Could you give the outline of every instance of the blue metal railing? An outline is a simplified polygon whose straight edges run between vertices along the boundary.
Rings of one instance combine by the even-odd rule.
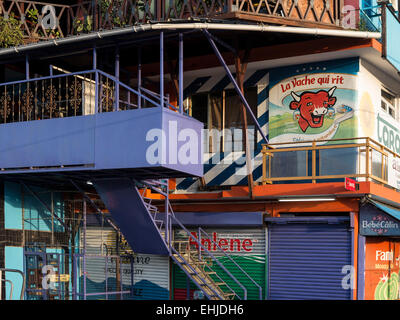
[[[362,31],[381,32],[382,30],[381,5],[376,5],[378,6],[364,7],[359,9],[359,22],[358,29]]]
[[[136,90],[128,86],[112,75],[98,69],[91,69],[77,72],[66,73],[8,82],[0,84],[0,123],[6,123],[86,115],[98,113],[163,106],[174,111],[180,110],[172,105],[165,99],[161,100],[160,95],[144,88]]]

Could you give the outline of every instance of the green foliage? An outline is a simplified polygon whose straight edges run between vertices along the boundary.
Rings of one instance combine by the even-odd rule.
[[[36,25],[38,23],[38,19],[39,13],[37,9],[29,9],[28,11],[27,9],[26,15],[27,21],[31,23]]]
[[[126,24],[125,17],[122,10],[124,2],[123,0],[100,0],[100,11],[102,18],[103,22],[105,20],[109,21],[112,25],[118,27],[122,27]]]
[[[34,30],[39,21],[39,13],[37,9],[28,9],[26,13],[26,20],[31,30]],[[37,34],[33,34],[33,38],[34,37],[48,38],[46,37],[54,38],[58,38],[60,37],[60,33],[58,30],[54,29],[45,29],[46,33],[44,32],[42,28],[38,28]]]
[[[21,22],[16,19],[12,14],[11,16],[7,19],[0,15],[0,47],[6,48],[21,45],[23,42],[23,33],[21,27]]]
[[[93,30],[93,20],[92,16],[84,16],[86,17],[79,18],[75,18],[73,22],[73,26],[76,33],[87,32],[89,32]]]

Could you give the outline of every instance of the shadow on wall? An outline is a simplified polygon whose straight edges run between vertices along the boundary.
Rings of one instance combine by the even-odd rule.
[[[123,300],[169,300],[169,291],[166,289],[161,287],[154,283],[147,280],[142,280],[133,285],[133,292],[128,294],[123,294]],[[88,278],[87,277],[86,282],[87,293],[104,293],[105,291],[106,285],[105,281],[101,282],[95,282]],[[116,288],[116,279],[110,276],[107,283],[108,292],[117,291],[121,290]],[[105,300],[107,295],[103,294],[104,295],[88,296],[86,300]],[[123,291],[127,291],[131,290],[131,285],[122,284],[124,285],[122,287]],[[79,281],[80,285],[80,292],[83,292],[83,277],[80,277]],[[108,300],[116,300],[118,295],[113,294],[108,296]],[[80,298],[83,299],[83,294]]]
[[[4,204],[5,226],[6,229],[22,229],[22,206],[24,209],[24,228],[27,230],[48,231],[52,231],[52,224],[51,213],[37,200],[30,194],[28,190],[24,189],[23,198],[21,193],[22,189],[21,185],[17,183],[5,182],[4,189]],[[36,192],[49,208],[51,207],[51,193],[42,188],[36,187],[29,187]],[[60,218],[64,218],[64,208],[63,204],[60,200],[62,196],[58,193],[54,193],[54,211]],[[56,220],[54,222],[54,229],[56,232],[60,232],[64,231],[61,223]]]

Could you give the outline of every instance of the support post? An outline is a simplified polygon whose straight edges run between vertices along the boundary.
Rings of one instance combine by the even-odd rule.
[[[164,107],[164,34],[162,30],[160,33],[160,106],[163,107]]]
[[[29,64],[29,58],[27,54],[25,57],[25,66],[26,80],[29,80],[30,78],[30,72],[29,67],[30,69]]]
[[[246,108],[242,102],[241,106],[242,125],[242,135],[244,144],[243,145],[246,158],[246,163],[248,182],[249,194],[252,199],[253,193],[253,172],[251,154],[250,146],[248,136],[247,115]],[[240,90],[243,96],[244,94],[244,78],[247,66],[247,62],[244,62],[238,54],[235,58],[236,79]],[[239,52],[239,48],[237,48],[237,52]]]
[[[52,209],[51,214],[52,212],[51,217],[51,243],[54,247],[54,196],[52,191],[51,193],[51,211]]]
[[[93,47],[92,52],[92,65],[93,63],[92,67],[94,71],[95,70],[97,69],[97,48],[95,47]]]
[[[260,126],[247,101],[241,91],[238,85],[224,60],[215,43],[212,39],[209,33],[206,29],[203,29],[203,32],[211,45],[218,59],[225,70],[225,71],[234,87],[242,102],[245,106],[247,110],[247,111],[253,120],[257,129],[262,137],[266,144],[268,144],[268,140],[265,135]]]
[[[168,181],[167,184],[167,189],[165,197],[165,240],[168,247],[169,252],[170,250],[170,228],[169,209],[169,198]]]
[[[83,245],[83,290],[84,300],[86,300],[86,226],[87,222],[86,218],[86,201],[83,197],[83,240],[84,238]]]
[[[119,89],[120,71],[120,60],[119,47],[116,48],[115,65],[115,76],[117,80],[116,84],[115,85],[115,109],[113,110],[118,111],[119,109]]]
[[[73,279],[72,277],[73,283],[73,290],[72,294],[73,300],[77,300],[77,256],[75,252],[74,251],[72,256],[73,258],[72,262],[73,264]]]
[[[95,70],[95,113],[97,113],[99,112],[98,108],[99,104],[99,75],[97,71],[97,50],[95,46],[93,49],[93,70]]]
[[[381,17],[382,29],[381,33],[382,45],[382,57],[386,58],[387,56],[387,22],[386,11],[387,3],[386,1],[382,1],[377,3],[381,5]]]
[[[134,257],[130,256],[130,260],[131,272],[131,293],[133,297],[134,295],[134,260],[133,262]]]
[[[25,238],[25,203],[25,199],[24,188],[21,184],[21,204],[22,222],[22,247],[25,248],[26,239]]]
[[[397,6],[398,18],[400,21],[400,0],[397,1]]]
[[[106,254],[105,261],[105,284],[106,300],[108,300],[108,258]]]
[[[190,281],[189,277],[186,277],[186,300],[190,300]]]
[[[138,107],[140,110],[142,101],[141,95],[142,77],[142,67],[141,56],[142,52],[140,47],[138,50],[138,68],[137,72],[138,86],[138,94],[139,92],[138,99]]]
[[[118,287],[122,286],[121,285],[121,274],[120,269],[121,265],[120,260],[120,252],[119,248],[120,240],[120,233],[118,232],[116,236],[116,253],[117,257],[115,258],[115,262],[116,280],[116,291],[118,291]],[[116,295],[116,300],[120,300],[122,295]]]
[[[179,109],[181,114],[183,114],[183,107],[184,109],[183,102],[183,56],[183,35],[181,32],[179,35]]]

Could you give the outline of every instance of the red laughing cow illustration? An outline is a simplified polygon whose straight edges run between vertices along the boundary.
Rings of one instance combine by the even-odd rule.
[[[300,96],[292,91],[291,94],[294,100],[290,104],[290,109],[299,111],[299,116],[298,121],[299,125],[304,133],[308,127],[317,128],[322,127],[326,113],[328,112],[328,108],[331,108],[336,102],[336,97],[333,97],[333,94],[337,86],[333,86],[329,91],[321,90],[315,93],[307,91],[302,93]]]

